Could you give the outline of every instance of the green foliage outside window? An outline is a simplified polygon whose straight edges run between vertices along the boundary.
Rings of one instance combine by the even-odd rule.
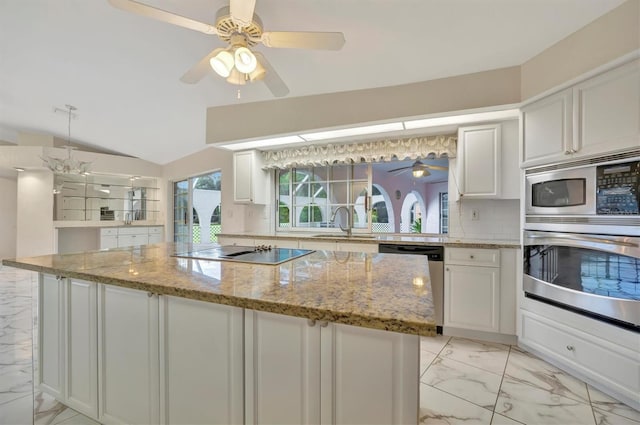
[[[412,223],[411,230],[412,233],[421,233],[422,225],[421,218],[418,218]]]
[[[312,205],[310,206],[305,206],[302,210],[300,216],[300,223],[318,222],[322,221],[322,216],[320,208],[316,205]]]

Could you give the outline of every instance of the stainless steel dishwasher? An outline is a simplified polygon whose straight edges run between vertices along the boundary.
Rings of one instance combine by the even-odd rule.
[[[410,245],[386,244],[379,244],[379,253],[405,254],[424,255],[428,257],[429,270],[436,316],[437,333],[442,334],[442,330],[444,314],[444,247],[440,246]]]

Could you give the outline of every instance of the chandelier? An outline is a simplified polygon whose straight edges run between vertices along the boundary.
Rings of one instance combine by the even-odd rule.
[[[67,158],[60,158],[48,156],[41,157],[47,167],[55,173],[70,174],[76,174],[85,175],[89,174],[89,170],[90,162],[81,161],[74,158],[71,156],[72,150],[76,148],[71,145],[71,120],[75,115],[73,111],[77,110],[77,108],[68,104],[64,106],[67,109],[54,108],[54,112],[64,112],[68,114],[68,136],[67,145],[63,147],[67,150]]]

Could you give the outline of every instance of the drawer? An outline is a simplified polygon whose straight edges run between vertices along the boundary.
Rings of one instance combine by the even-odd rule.
[[[148,228],[146,227],[119,227],[118,230],[118,235],[148,235]]]
[[[524,344],[545,353],[601,382],[606,382],[608,387],[616,388],[620,392],[632,395],[640,393],[640,363],[638,359],[638,353],[595,337],[526,311],[523,311],[521,327],[522,331],[521,339]]]
[[[100,235],[101,237],[108,236],[117,236],[118,232],[117,228],[101,228],[100,231]]]
[[[472,265],[477,266],[500,267],[500,250],[498,249],[461,248],[445,248],[445,264]]]
[[[159,235],[163,234],[163,227],[161,226],[155,226],[151,227],[148,227],[148,234],[151,235]]]

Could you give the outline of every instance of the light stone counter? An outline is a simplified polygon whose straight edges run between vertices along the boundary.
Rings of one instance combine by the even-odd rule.
[[[288,240],[329,241],[370,244],[374,244],[425,245],[451,247],[476,248],[485,248],[489,249],[504,248],[519,248],[521,243],[517,240],[485,240],[458,238],[453,238],[446,235],[438,235],[432,234],[428,235],[408,234],[376,234],[361,236],[355,234],[350,238],[346,237],[342,234],[335,234],[328,233],[325,235],[321,233],[293,232],[279,232],[274,234],[234,233],[222,233],[217,236],[221,237],[244,238],[259,240],[260,239],[267,239],[272,240],[276,239]]]
[[[138,247],[3,260],[4,265],[40,272],[142,290],[158,294],[171,295],[256,310],[383,330],[428,336],[435,335],[435,317],[430,285],[428,264],[424,256],[317,251],[309,255],[276,266],[175,258],[170,254],[192,250],[190,246],[171,243],[163,243]]]

